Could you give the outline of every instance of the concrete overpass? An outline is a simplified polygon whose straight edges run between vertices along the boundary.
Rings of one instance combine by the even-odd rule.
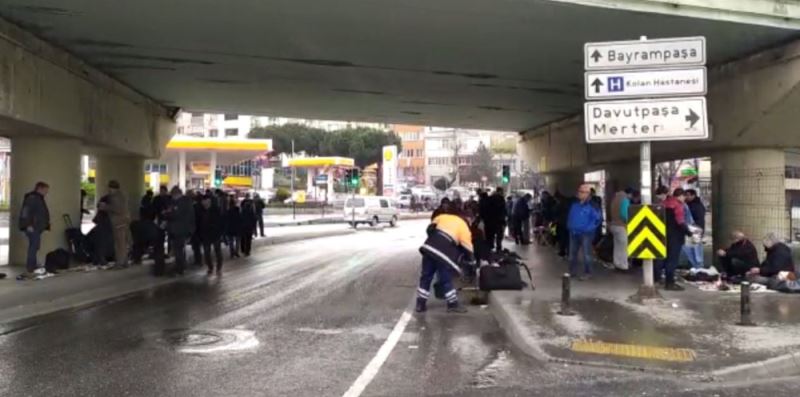
[[[191,110],[514,130],[523,132],[530,161],[545,164],[545,171],[576,175],[583,170],[636,157],[628,148],[587,148],[573,135],[582,102],[582,44],[589,41],[700,35],[707,37],[710,65],[715,67],[710,104],[715,134],[714,142],[691,148],[693,153],[744,147],[796,147],[797,133],[785,140],[797,76],[792,40],[798,38],[800,7],[796,1],[740,0],[363,0],[322,1],[318,0],[138,1],[133,2],[34,0],[0,0],[0,133],[13,138],[13,212],[19,208],[21,194],[40,178],[53,183],[53,214],[77,213],[78,197],[69,191],[78,184],[78,154],[98,153],[98,181],[119,178],[136,196],[145,157],[157,157],[173,129],[170,117],[179,107]],[[655,150],[663,156],[689,152],[682,146],[658,145]],[[11,262],[18,263],[23,251],[17,234],[11,240]],[[61,236],[52,232],[44,246],[45,251],[59,243]],[[752,154],[730,155],[733,163]]]

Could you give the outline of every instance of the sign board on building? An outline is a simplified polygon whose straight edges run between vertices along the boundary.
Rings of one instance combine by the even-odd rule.
[[[586,102],[584,108],[586,143],[680,140],[697,140],[708,139],[709,135],[708,121],[706,111],[706,101],[704,97],[689,97],[683,98],[625,101]]]
[[[382,160],[383,162],[382,169],[383,196],[392,196],[397,188],[398,179],[397,178],[398,163],[397,154],[398,150],[397,146],[392,145],[390,146],[384,146],[382,150]]]
[[[644,259],[662,259],[666,258],[666,235],[665,212],[663,206],[653,205],[631,205],[629,209],[630,219],[627,226],[628,244],[627,250],[629,258]]]
[[[686,37],[684,38],[677,38],[646,40],[586,43],[584,47],[585,70],[593,70],[636,69],[693,66],[703,66],[706,62],[706,42],[704,37]]]
[[[678,69],[637,70],[585,72],[585,93],[588,100],[602,99],[663,97],[682,96],[705,95],[707,91],[706,67],[694,67],[696,68]]]
[[[321,175],[317,175],[314,180],[316,185],[320,186],[321,185],[327,185],[328,181],[328,175],[326,174],[319,174]]]

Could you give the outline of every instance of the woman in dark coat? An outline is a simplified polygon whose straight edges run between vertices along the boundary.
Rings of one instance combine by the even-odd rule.
[[[238,249],[238,242],[242,227],[242,222],[240,209],[234,196],[230,196],[228,200],[227,209],[225,213],[225,234],[228,238],[228,243],[230,250],[231,258],[239,258]]]

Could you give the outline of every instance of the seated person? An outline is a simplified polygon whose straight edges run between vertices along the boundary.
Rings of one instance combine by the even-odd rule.
[[[732,243],[728,249],[718,249],[717,255],[722,265],[721,272],[725,274],[729,279],[740,279],[744,277],[747,272],[753,268],[758,266],[758,256],[756,248],[746,237],[742,231],[734,231],[731,235]]]
[[[758,267],[754,267],[747,272],[746,277],[752,283],[756,283],[765,285],[769,285],[770,279],[782,272],[795,272],[795,268],[792,257],[791,249],[784,243],[773,233],[769,233],[764,240],[764,244],[767,256],[763,263]]]

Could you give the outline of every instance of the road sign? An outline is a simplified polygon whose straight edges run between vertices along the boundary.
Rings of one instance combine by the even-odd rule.
[[[631,69],[654,68],[686,66],[701,66],[706,64],[706,43],[704,37],[686,37],[665,39],[588,43],[584,45],[585,70]]]
[[[585,72],[585,87],[586,99],[638,98],[680,96],[706,95],[707,90],[706,67],[696,67],[685,69],[670,69],[621,71]]]
[[[630,220],[627,225],[628,245],[627,250],[629,258],[642,259],[662,259],[666,258],[666,233],[665,212],[663,206],[653,205],[631,205],[629,208]]]
[[[709,133],[706,109],[706,101],[704,97],[645,100],[592,102],[585,103],[584,112],[586,143],[592,143],[682,140],[708,139]]]
[[[321,175],[317,175],[314,180],[316,185],[326,185],[328,182],[328,175],[326,174],[319,174]]]

